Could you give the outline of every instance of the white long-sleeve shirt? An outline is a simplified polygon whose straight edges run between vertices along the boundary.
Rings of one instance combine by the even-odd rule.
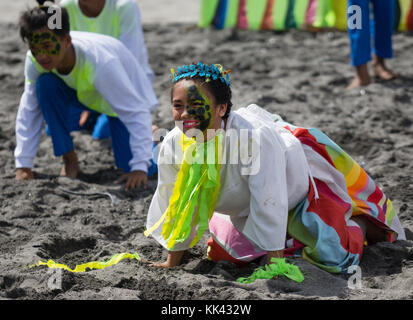
[[[109,115],[115,115],[124,123],[130,134],[130,144],[133,156],[129,163],[131,170],[141,170],[146,172],[152,157],[152,151],[151,112],[158,104],[152,85],[146,76],[142,67],[133,57],[131,52],[118,40],[112,37],[84,32],[70,32],[76,55],[76,63],[70,74],[64,76],[53,70],[70,87],[77,91],[80,83],[93,91],[86,91],[84,95],[78,90],[79,100],[86,106]],[[25,88],[20,103],[16,121],[16,137],[15,160],[17,168],[26,167],[31,168],[37,152],[44,120],[39,105],[36,94],[36,82],[40,74],[47,72],[36,63],[29,51],[26,56],[25,69]]]
[[[96,17],[87,17],[82,11],[79,6],[79,0],[63,0],[58,4],[67,9],[70,17],[70,28],[74,31],[81,31],[90,32],[108,35],[117,38],[127,47],[142,66],[146,74],[152,83],[154,82],[154,73],[150,66],[141,23],[141,15],[138,4],[135,0],[105,0],[105,4],[100,14]]]
[[[221,185],[214,215],[228,215],[239,230],[261,250],[274,251],[284,249],[287,229],[288,211],[296,206],[307,194],[309,186],[309,170],[305,155],[300,141],[285,129],[274,124],[274,119],[269,119],[270,115],[256,105],[231,112],[226,125],[224,162],[220,169]],[[182,153],[173,151],[178,147],[176,141],[183,132],[177,127],[166,135],[162,143],[158,159],[158,186],[154,195],[149,209],[146,228],[151,228],[167,209],[179,169]],[[258,146],[259,153],[254,155],[254,147],[247,147],[256,162],[245,167],[246,161],[242,161],[239,157],[246,145],[241,136],[241,130],[247,130],[254,143]],[[187,250],[195,232],[194,229],[190,238],[181,243],[175,243],[174,251]],[[167,248],[165,241],[161,234],[162,226],[151,234],[160,244]],[[235,132],[239,140],[232,140],[230,131]],[[246,175],[245,168],[251,168],[250,175]],[[233,156],[237,151],[239,156]]]

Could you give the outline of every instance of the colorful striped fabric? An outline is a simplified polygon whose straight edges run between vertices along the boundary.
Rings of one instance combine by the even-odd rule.
[[[353,159],[328,137],[318,129],[308,129],[296,127],[285,122],[276,122],[291,132],[303,145],[310,168],[314,176],[314,186],[311,182],[308,195],[298,206],[289,212],[286,243],[284,252],[285,256],[301,257],[331,273],[347,273],[350,266],[359,264],[363,253],[364,239],[360,227],[349,217],[361,215],[379,227],[387,231],[389,242],[393,242],[398,236],[394,230],[404,234],[396,227],[398,219],[391,202],[371,178]],[[209,224],[211,237],[208,241],[209,250],[208,255],[212,261],[229,260],[239,265],[243,265],[267,253],[256,247],[240,232],[232,224],[230,218],[224,215],[214,215]]]
[[[258,30],[287,30],[293,28],[303,28],[304,26],[318,28],[335,28],[339,30],[346,30],[347,26],[347,0],[201,0],[201,17],[199,21],[199,26],[205,28],[211,25],[218,29],[231,28]],[[413,31],[413,0],[396,0],[395,26],[395,30],[404,31]]]
[[[351,206],[352,216],[362,215],[376,225],[388,231],[388,239],[391,243],[397,238],[397,234],[390,228],[395,217],[395,211],[391,202],[364,170],[343,150],[322,132],[316,129],[309,129],[299,128],[288,125],[287,127],[301,142],[323,157],[330,164],[344,175],[347,191],[352,201],[351,205],[343,199],[330,188],[326,182],[314,179],[319,196],[319,200],[314,197],[314,190],[311,185],[308,196],[289,216],[288,234],[297,241],[296,248],[291,248],[286,252],[295,255],[299,254],[314,264],[330,272],[347,272],[348,267],[359,264],[362,254],[364,241],[359,227],[355,224],[345,221],[345,216]]]

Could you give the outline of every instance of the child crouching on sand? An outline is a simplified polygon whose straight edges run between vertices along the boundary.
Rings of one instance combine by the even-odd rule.
[[[152,122],[150,112],[158,103],[150,81],[142,67],[127,48],[118,40],[108,36],[83,32],[70,32],[69,18],[66,9],[54,5],[51,11],[48,6],[41,6],[25,11],[20,18],[20,33],[23,40],[28,43],[29,49],[27,53],[25,65],[25,86],[18,110],[16,122],[16,139],[15,158],[17,170],[16,179],[20,180],[33,179],[32,168],[43,126],[45,120],[49,127],[55,156],[62,156],[64,163],[60,175],[76,178],[80,172],[78,160],[70,133],[73,128],[71,121],[71,114],[78,109],[85,110],[93,110],[108,116],[115,162],[118,167],[123,169],[125,173],[117,182],[126,181],[126,190],[146,185],[148,168],[152,157]],[[57,12],[61,12],[61,28],[49,28],[49,22]]]
[[[230,79],[227,72],[221,66],[198,63],[183,66],[173,71],[172,102],[172,114],[177,126],[166,135],[161,145],[158,160],[158,185],[148,212],[146,236],[151,235],[169,251],[167,261],[154,264],[160,267],[171,267],[179,265],[184,252],[196,244],[208,228],[211,235],[208,244],[208,257],[214,261],[229,260],[240,266],[266,254],[268,265],[273,257],[300,256],[330,272],[346,272],[350,266],[359,264],[365,241],[370,244],[380,241],[392,241],[405,238],[403,229],[390,201],[375,183],[355,161],[320,130],[300,128],[285,122],[280,117],[254,105],[232,111]]]

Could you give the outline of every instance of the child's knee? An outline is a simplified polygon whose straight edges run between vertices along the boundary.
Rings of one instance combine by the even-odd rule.
[[[52,73],[42,73],[37,80],[36,85],[36,89],[38,94],[42,92],[55,92],[56,87],[60,79],[58,76]]]

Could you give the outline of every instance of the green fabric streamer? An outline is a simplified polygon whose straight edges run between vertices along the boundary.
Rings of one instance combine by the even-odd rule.
[[[202,0],[201,3],[201,15],[200,19],[198,23],[198,26],[202,28],[208,28],[211,23],[215,15],[216,9],[217,9],[219,0]]]
[[[262,267],[258,268],[247,278],[243,277],[238,278],[236,282],[247,284],[251,283],[258,279],[271,279],[277,276],[285,276],[294,281],[301,283],[304,279],[304,277],[300,270],[297,266],[285,262],[285,258],[272,258],[271,260],[272,264]]]
[[[294,12],[294,16],[297,28],[301,28],[304,25],[306,17],[307,7],[308,9],[309,0],[297,0],[295,1]]]
[[[233,28],[236,26],[237,22],[238,12],[239,4],[239,0],[229,0],[227,12],[225,21],[224,28]]]
[[[266,8],[267,0],[256,0],[252,1],[247,1],[246,4],[246,10],[248,22],[250,29],[255,30],[259,30],[263,17],[264,17]]]
[[[286,20],[288,12],[289,4],[289,2],[285,1],[275,1],[273,12],[274,22],[274,26],[275,30],[285,30],[286,28]]]
[[[334,26],[335,22],[335,17],[331,3],[331,0],[318,0],[317,4],[316,17],[316,18],[313,25],[318,28],[322,28],[327,27],[329,28]]]

